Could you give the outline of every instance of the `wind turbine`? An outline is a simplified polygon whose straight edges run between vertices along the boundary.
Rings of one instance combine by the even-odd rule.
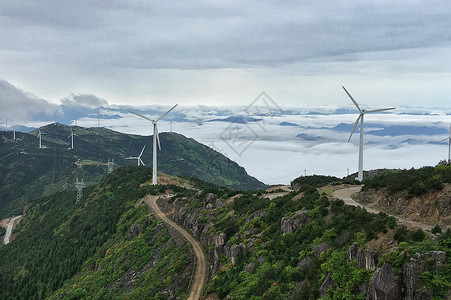
[[[12,123],[13,127],[13,140],[17,139],[16,138],[16,127],[13,121],[11,120],[9,121]],[[8,128],[7,125],[7,120],[6,122],[6,132]]]
[[[451,162],[451,124],[450,126],[450,130],[449,137],[446,138],[440,141],[440,142],[444,142],[444,141],[448,140],[448,144],[449,148],[448,153],[448,164],[450,164]]]
[[[359,153],[358,174],[357,180],[359,181],[363,181],[363,137],[364,119],[364,115],[367,113],[371,113],[389,110],[396,109],[392,107],[388,108],[369,110],[361,109],[357,102],[355,100],[345,88],[343,85],[342,87],[359,111],[359,116],[356,121],[349,138],[348,141],[349,143],[357,125],[360,120],[360,134]]]
[[[141,163],[144,167],[145,166],[144,162],[141,159],[141,157],[143,153],[146,146],[145,144],[139,156],[137,157],[132,157],[124,158],[129,160],[132,159],[137,159],[137,162],[138,166],[141,166]]]
[[[155,120],[153,120],[147,117],[140,114],[133,112],[129,112],[131,113],[152,122],[153,124],[153,173],[152,184],[155,185],[157,184],[157,143],[160,150],[161,152],[161,147],[159,138],[157,122],[164,118],[167,115],[179,104],[176,104],[169,110],[163,115],[159,118]]]
[[[39,149],[43,148],[42,147],[42,131],[41,133],[40,128],[38,128],[38,133],[39,131],[37,138],[39,138]]]
[[[66,138],[71,138],[71,149],[74,149],[74,133],[72,127],[70,127],[71,131],[71,134]]]

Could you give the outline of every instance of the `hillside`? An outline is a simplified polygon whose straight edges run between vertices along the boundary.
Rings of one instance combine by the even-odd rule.
[[[107,175],[107,159],[113,159],[118,166],[137,164],[135,160],[125,160],[126,157],[139,155],[143,146],[147,146],[142,158],[147,167],[152,167],[152,137],[124,134],[101,128],[91,128],[73,127],[75,135],[74,150],[69,149],[70,145],[70,127],[59,124],[52,124],[41,128],[43,149],[38,149],[37,130],[28,133],[17,133],[18,140],[13,140],[10,133],[0,132],[0,218],[13,214],[21,214],[23,206],[41,195],[45,196],[60,191],[73,189],[76,178],[83,178],[85,183],[90,184],[98,182]],[[162,149],[158,154],[158,170],[164,173],[181,176],[193,176],[212,183],[236,189],[251,189],[264,188],[265,185],[247,174],[244,168],[212,149],[191,139],[175,133],[161,133],[160,138]]]
[[[319,176],[294,180],[299,185],[297,190],[290,192],[273,189],[280,196],[275,198],[263,191],[238,192],[194,179],[163,178],[168,185],[154,186],[142,184],[151,178],[151,171],[143,167],[124,167],[117,170],[96,185],[85,189],[85,195],[79,205],[75,205],[75,192],[70,191],[39,199],[32,204],[27,215],[16,230],[18,235],[11,245],[0,247],[0,299],[186,299],[194,268],[190,248],[149,212],[143,200],[145,195],[159,195],[157,205],[199,240],[209,261],[209,275],[204,291],[210,298],[253,299],[410,299],[443,299],[451,286],[451,230],[435,236],[419,230],[410,231],[396,224],[396,220],[384,214],[373,215],[358,207],[344,205],[343,201],[330,198],[326,193],[320,194],[316,188],[336,179]]]
[[[433,167],[424,167],[419,169],[399,170],[386,170],[380,171],[378,175],[369,177],[365,180],[365,184],[359,196],[359,201],[365,204],[379,208],[385,211],[393,213],[414,221],[420,221],[428,223],[432,225],[451,226],[451,165],[444,164]]]

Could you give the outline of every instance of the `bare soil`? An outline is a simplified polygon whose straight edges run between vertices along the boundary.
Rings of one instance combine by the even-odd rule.
[[[157,204],[157,200],[160,196],[147,195],[143,199],[144,201],[155,214],[156,216],[160,218],[169,226],[175,230],[179,233],[193,246],[193,250],[196,258],[196,269],[194,277],[192,282],[190,294],[188,300],[196,300],[201,299],[201,293],[206,280],[207,272],[207,260],[204,254],[200,244],[195,238],[184,229],[173,221],[168,218],[166,214],[162,212]]]

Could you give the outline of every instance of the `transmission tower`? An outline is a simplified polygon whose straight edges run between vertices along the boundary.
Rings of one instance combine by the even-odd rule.
[[[108,170],[108,174],[112,173],[114,169],[114,167],[116,164],[114,162],[114,158],[110,161],[109,157],[108,160],[108,164],[107,162]]]
[[[84,184],[83,179],[80,181],[78,181],[78,177],[75,184],[75,185],[77,189],[77,194],[76,203],[77,203],[82,199],[83,195],[83,190],[82,192],[84,185],[85,187],[85,182]]]

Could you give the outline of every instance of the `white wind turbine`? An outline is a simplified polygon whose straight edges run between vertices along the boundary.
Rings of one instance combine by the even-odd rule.
[[[364,115],[367,113],[371,113],[389,110],[396,109],[394,108],[385,108],[381,109],[369,110],[361,109],[357,102],[355,100],[345,88],[343,85],[342,87],[359,111],[359,116],[356,121],[349,138],[347,142],[350,142],[352,136],[360,120],[360,134],[359,153],[358,174],[357,180],[359,181],[363,181],[363,139],[364,119]]]
[[[74,149],[74,133],[72,127],[70,127],[71,131],[71,134],[66,138],[71,138],[71,149]]]
[[[440,141],[440,142],[444,142],[444,141],[448,140],[448,147],[449,145],[448,154],[448,164],[450,164],[451,162],[451,124],[450,126],[450,130],[449,137],[446,138]]]
[[[153,173],[152,184],[155,185],[157,184],[157,143],[160,150],[161,150],[161,147],[159,138],[157,122],[164,118],[167,115],[179,104],[176,104],[169,110],[163,115],[159,118],[155,120],[153,120],[140,114],[132,112],[130,112],[153,123]]]
[[[16,127],[13,121],[11,120],[9,121],[12,123],[13,127],[13,140],[17,139],[16,138]],[[7,124],[7,120],[6,123],[6,132],[8,129]]]
[[[43,148],[42,147],[42,133],[39,127],[38,129],[38,134],[37,138],[39,139],[39,149]]]
[[[139,156],[137,157],[132,157],[124,158],[129,160],[132,159],[136,159],[137,161],[138,166],[145,166],[144,162],[141,159],[141,157],[143,153],[146,146],[145,144]]]

